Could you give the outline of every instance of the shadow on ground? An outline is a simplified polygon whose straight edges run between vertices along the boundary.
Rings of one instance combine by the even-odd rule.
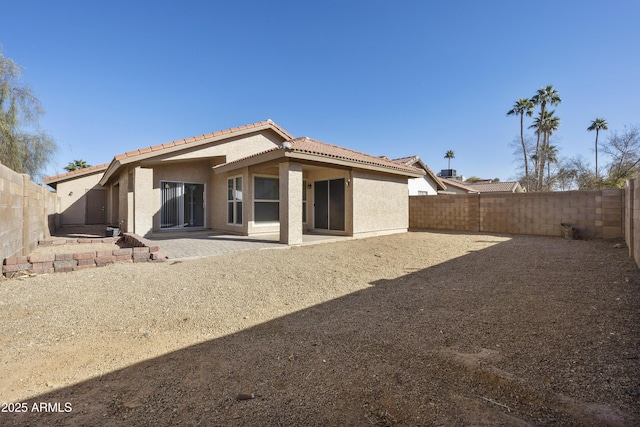
[[[219,426],[471,425],[640,425],[639,301],[640,274],[623,249],[614,249],[610,242],[591,242],[544,238],[545,252],[532,238],[514,237],[508,241],[423,270],[410,271],[394,280],[377,280],[372,287],[221,338],[190,347],[28,400],[28,405],[40,402],[72,403],[71,413],[1,414],[5,425],[194,425]]]

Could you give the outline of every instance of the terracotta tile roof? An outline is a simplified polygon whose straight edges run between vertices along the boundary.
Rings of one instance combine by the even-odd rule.
[[[422,170],[411,165],[402,164],[388,159],[386,156],[378,157],[338,146],[325,143],[311,138],[304,137],[295,139],[289,142],[293,151],[315,154],[333,158],[351,161],[359,163],[368,164],[392,169],[405,170],[413,173]]]
[[[296,153],[309,154],[339,160],[344,160],[350,162],[363,164],[406,172],[413,174],[424,174],[421,169],[395,162],[389,159],[384,156],[378,157],[338,146],[326,143],[306,137],[302,137],[280,143],[280,146],[243,158],[217,166],[220,167],[242,162],[246,160],[272,152],[283,149]]]
[[[48,177],[43,178],[43,182],[47,184],[64,180],[68,178],[72,178],[77,176],[86,175],[92,173],[102,172],[107,169],[110,163],[105,163],[107,164],[103,164],[75,170],[73,171],[60,174],[54,176]]]
[[[270,120],[263,121],[254,123],[228,129],[218,131],[207,134],[192,137],[178,140],[150,147],[138,149],[114,156],[114,160],[121,160],[140,155],[163,150],[178,146],[192,143],[206,139],[213,138],[220,136],[234,133],[255,128],[259,128],[269,126],[273,127],[285,135],[288,139],[292,139],[294,137],[272,121]]]
[[[479,191],[475,189],[472,188],[464,183],[464,184],[460,181],[452,179],[442,178],[443,177],[439,178],[448,186],[450,186],[458,188],[466,191],[472,193],[479,193]]]
[[[415,155],[415,156],[404,157],[395,159],[393,161],[409,166],[415,166],[417,164],[426,171],[427,175],[429,175],[436,183],[437,188],[445,191],[446,187],[444,182],[421,160],[419,156]]]
[[[487,182],[475,183],[465,182],[465,185],[477,191],[482,193],[493,192],[518,192],[518,190],[523,191],[519,183],[520,182]]]
[[[420,158],[416,154],[416,156],[403,157],[401,158],[393,159],[394,162],[396,162],[408,165],[412,165],[416,163]]]

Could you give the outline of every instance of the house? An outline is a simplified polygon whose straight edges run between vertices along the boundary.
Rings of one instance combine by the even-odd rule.
[[[441,178],[440,179],[444,182],[447,187],[445,191],[439,191],[438,194],[460,194],[479,193],[479,191],[474,189],[469,186],[467,182],[465,182],[455,179]]]
[[[408,181],[409,195],[437,195],[439,191],[444,191],[447,187],[439,177],[416,155],[416,156],[405,157],[392,160],[394,161],[407,166],[412,166],[424,171],[425,175],[417,178],[410,178]]]
[[[505,193],[503,192],[518,193],[525,192],[524,188],[520,184],[519,182],[504,182],[482,181],[477,181],[475,182],[465,182],[465,185],[481,193]]]
[[[125,231],[148,237],[164,231],[211,229],[248,236],[279,232],[281,242],[293,245],[302,243],[302,233],[318,233],[359,237],[407,231],[408,225],[407,179],[422,177],[425,172],[418,168],[307,138],[296,138],[269,120],[133,151],[118,155],[108,164],[57,175],[43,180],[60,194],[62,209],[61,224],[117,224]]]

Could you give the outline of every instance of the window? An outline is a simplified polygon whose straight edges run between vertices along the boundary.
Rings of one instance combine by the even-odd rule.
[[[302,188],[302,222],[305,223],[307,222],[307,191],[306,186],[307,188],[307,181],[303,179]]]
[[[243,204],[242,199],[242,177],[236,177],[228,179],[228,222],[230,224],[242,224],[242,208]]]
[[[279,221],[279,178],[262,177],[254,177],[254,214],[255,222],[275,222]]]

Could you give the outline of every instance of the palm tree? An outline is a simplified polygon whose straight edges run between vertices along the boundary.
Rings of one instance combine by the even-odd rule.
[[[450,160],[456,157],[453,150],[448,150],[445,155],[444,158],[448,159],[448,169],[450,169]]]
[[[545,117],[547,103],[555,107],[561,103],[561,99],[557,91],[553,88],[552,84],[538,90],[531,100],[535,105],[540,105],[540,117]],[[537,134],[536,151],[538,159],[541,160],[540,152],[540,137],[545,135]],[[544,169],[544,165],[540,165],[537,161],[535,166],[536,170],[536,176],[541,176],[541,169]],[[541,185],[539,181],[537,185]]]
[[[595,174],[596,182],[598,179],[598,136],[600,130],[608,130],[608,126],[606,120],[603,118],[597,118],[591,122],[593,123],[586,130],[591,131],[596,130],[595,149]]]
[[[555,110],[550,111],[545,111],[544,115],[540,114],[534,121],[530,128],[535,128],[538,136],[538,141],[542,136],[542,144],[537,148],[536,153],[532,158],[535,160],[537,186],[538,191],[542,187],[544,168],[549,140],[550,136],[559,128],[560,120],[555,114]]]
[[[547,185],[551,186],[550,185],[550,166],[552,163],[557,164],[558,160],[557,158],[558,152],[558,148],[554,145],[546,145],[544,149],[544,154],[546,159],[547,165]]]
[[[525,170],[525,178],[527,181],[527,187],[530,187],[528,182],[529,178],[528,163],[526,146],[525,144],[523,122],[524,115],[531,117],[533,113],[534,109],[534,103],[529,99],[525,98],[521,98],[515,102],[513,108],[507,112],[507,116],[514,115],[520,115],[520,134],[524,160]]]
[[[73,162],[69,162],[69,163],[64,169],[68,172],[90,167],[89,163],[88,165],[84,160],[74,160]]]

